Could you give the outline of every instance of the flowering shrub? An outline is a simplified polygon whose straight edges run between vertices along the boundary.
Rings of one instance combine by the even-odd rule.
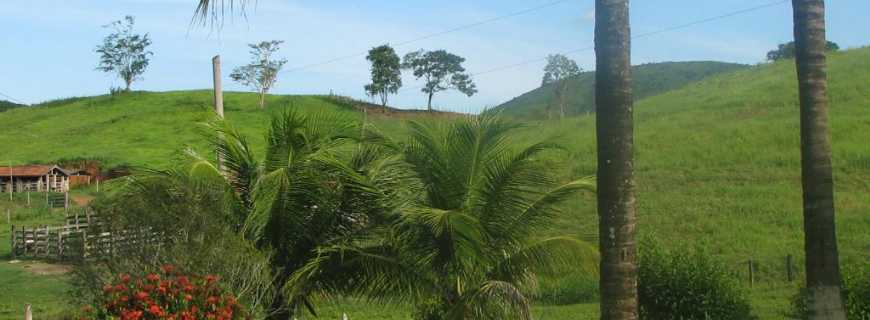
[[[82,309],[86,319],[110,319],[133,320],[160,319],[181,320],[210,319],[221,320],[244,319],[243,310],[233,295],[224,293],[217,284],[217,277],[209,275],[203,277],[178,274],[171,265],[161,267],[161,272],[148,274],[140,278],[124,274],[119,275],[116,282],[103,286],[103,294],[94,306],[86,306]]]

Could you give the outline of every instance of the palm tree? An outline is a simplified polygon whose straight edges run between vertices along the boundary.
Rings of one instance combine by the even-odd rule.
[[[637,284],[637,250],[635,238],[636,219],[635,206],[635,189],[633,173],[633,127],[630,67],[630,25],[628,0],[596,0],[595,12],[596,88],[595,100],[596,104],[597,158],[598,173],[597,177],[599,225],[599,249],[601,254],[600,279],[601,301],[601,319],[636,319],[638,315]]]
[[[255,155],[245,136],[225,121],[211,122],[209,138],[221,161],[221,170],[212,160],[189,151],[193,161],[183,170],[156,171],[136,179],[136,193],[141,200],[162,212],[167,185],[186,192],[172,191],[178,204],[179,220],[210,217],[225,221],[227,228],[247,238],[258,248],[270,254],[274,278],[274,297],[266,311],[270,319],[288,319],[302,307],[316,313],[307,293],[298,291],[286,296],[283,287],[292,273],[316,255],[316,248],[354,234],[376,220],[385,209],[379,206],[392,204],[401,192],[380,191],[388,188],[398,190],[389,180],[379,179],[379,172],[389,172],[396,158],[385,156],[388,152],[374,142],[382,137],[366,130],[361,130],[347,119],[319,115],[307,116],[291,111],[273,118],[267,134],[265,156],[260,159]],[[186,220],[184,231],[205,224]],[[361,145],[360,132],[366,132],[365,143]],[[195,212],[208,212],[210,215],[196,215]],[[206,234],[200,241],[209,241]]]
[[[808,308],[810,319],[846,319],[841,292],[841,282],[835,226],[835,218],[831,153],[827,120],[828,107],[826,65],[825,8],[823,0],[793,0],[796,59],[800,95],[801,153],[807,285],[809,296]]]
[[[556,146],[546,143],[518,146],[507,136],[516,126],[489,114],[445,125],[410,123],[410,141],[404,147],[404,158],[413,176],[405,175],[402,185],[417,195],[415,202],[393,207],[385,225],[373,228],[351,241],[321,247],[319,256],[295,273],[290,281],[290,292],[324,291],[331,293],[360,294],[373,299],[411,302],[417,306],[415,315],[416,319],[530,319],[528,293],[533,290],[537,274],[554,272],[567,266],[588,265],[590,272],[594,271],[596,254],[593,247],[569,236],[541,237],[540,231],[549,227],[553,217],[559,213],[558,206],[581,189],[592,188],[589,178],[559,185],[550,177],[538,158]]]

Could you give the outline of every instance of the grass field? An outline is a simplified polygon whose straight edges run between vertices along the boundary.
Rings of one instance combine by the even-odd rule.
[[[758,265],[757,285],[749,289],[755,313],[763,319],[781,319],[798,284],[785,282],[784,257],[791,253],[802,270],[803,257],[797,93],[793,61],[784,61],[716,76],[674,91],[641,100],[636,105],[636,167],[640,237],[668,246],[684,247],[703,246],[728,265],[739,278],[746,279],[746,260],[753,259]],[[65,158],[98,158],[110,165],[126,164],[164,168],[176,162],[187,145],[205,151],[198,127],[210,118],[210,92],[134,93],[126,96],[83,98],[0,113],[1,123],[14,123],[15,133],[0,135],[0,143],[6,150],[0,161],[13,163],[50,162]],[[870,144],[867,140],[870,123],[870,47],[833,54],[830,59],[831,126],[836,186],[837,228],[843,266],[870,262]],[[546,158],[564,179],[595,174],[594,117],[587,116],[555,121],[526,121],[527,127],[514,138],[526,142],[552,136],[566,147],[563,153],[550,155]],[[309,112],[331,112],[362,119],[362,115],[314,96],[271,96],[268,112],[258,110],[254,94],[229,93],[226,98],[228,120],[252,137],[255,148],[263,145],[261,137],[270,112],[298,107]],[[0,262],[0,318],[6,318],[6,310],[28,299],[58,300],[64,288],[61,279],[33,276],[5,262]],[[579,196],[552,229],[554,233],[584,235],[598,230],[593,195]],[[337,318],[344,311],[354,319],[407,319],[407,309],[397,306],[374,306],[360,301],[351,300],[327,307],[325,319]],[[537,307],[536,313],[540,319],[578,319],[578,313],[595,319],[596,304]],[[405,118],[372,116],[368,119],[393,137],[401,137]],[[8,252],[8,225],[0,231],[0,258]]]

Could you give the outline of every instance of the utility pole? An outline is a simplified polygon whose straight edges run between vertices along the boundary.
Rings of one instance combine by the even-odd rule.
[[[224,118],[224,112],[222,91],[221,74],[221,68],[220,55],[215,55],[212,60],[213,66],[213,74],[214,96],[214,106],[216,114],[222,119]]]
[[[220,55],[217,55],[212,58],[213,70],[214,101],[215,112],[222,121],[224,118],[224,112],[222,91],[221,72],[221,68]],[[220,173],[223,173],[223,160],[219,152],[215,152],[217,153],[217,166]]]

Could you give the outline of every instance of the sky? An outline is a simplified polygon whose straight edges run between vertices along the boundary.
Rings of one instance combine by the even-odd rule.
[[[566,0],[547,6],[555,0],[258,0],[250,2],[244,15],[227,16],[221,29],[190,24],[197,0],[4,0],[0,10],[0,87],[0,92],[26,104],[61,98],[106,94],[111,86],[123,86],[117,77],[94,70],[99,60],[94,49],[109,32],[103,26],[128,14],[136,17],[135,31],[151,35],[153,55],[149,68],[133,89],[155,91],[206,89],[211,87],[211,57],[219,53],[222,58],[225,90],[242,91],[249,89],[228,79],[231,69],[249,62],[247,44],[267,40],[285,40],[278,56],[288,59],[286,70],[356,54],[351,58],[280,74],[273,94],[325,94],[329,92],[366,99],[363,87],[369,80],[369,66],[363,53],[372,47],[387,43],[398,43],[536,7],[540,9],[395,47],[400,55],[420,49],[443,49],[466,58],[465,68],[473,74],[523,62],[535,61],[516,67],[474,76],[479,92],[470,98],[455,92],[437,93],[433,103],[437,109],[472,112],[499,104],[540,86],[545,56],[593,46],[594,0]],[[697,25],[633,40],[632,59],[634,64],[670,61],[712,60],[752,64],[762,63],[768,50],[792,39],[791,5],[786,3]],[[632,0],[631,5],[632,33],[639,35],[778,1],[774,0]],[[870,9],[870,0],[828,0],[827,5],[828,38],[846,49],[870,44],[870,20],[864,16]],[[389,103],[401,108],[424,108],[427,98],[418,90],[422,83],[406,72],[403,89]],[[569,54],[584,71],[594,69],[594,51],[587,50]]]

